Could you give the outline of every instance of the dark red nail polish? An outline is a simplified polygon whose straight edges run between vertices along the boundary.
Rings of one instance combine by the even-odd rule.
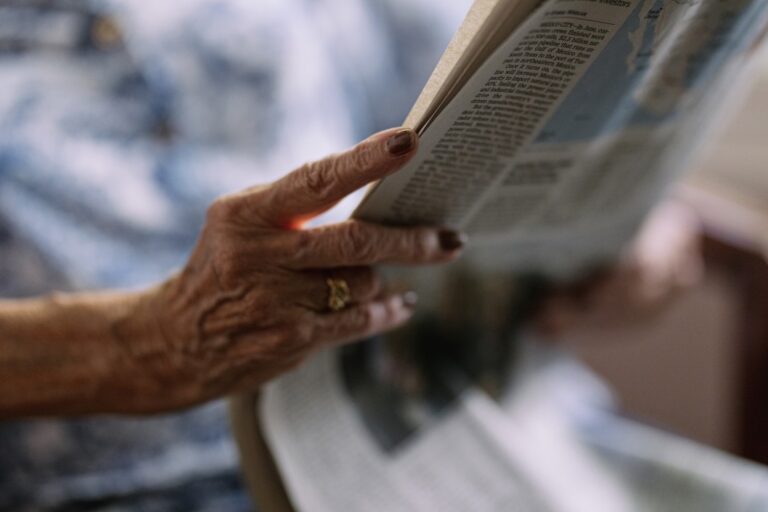
[[[416,144],[416,135],[414,131],[409,129],[398,130],[394,135],[390,137],[386,144],[389,153],[394,156],[402,156],[407,154],[412,151]]]
[[[447,252],[453,252],[463,248],[466,244],[467,238],[464,234],[450,230],[444,230],[439,232],[439,241],[442,249]]]

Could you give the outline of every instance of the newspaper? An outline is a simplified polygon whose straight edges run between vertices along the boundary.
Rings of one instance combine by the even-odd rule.
[[[488,255],[504,251],[503,265],[525,269],[551,267],[564,273],[613,258],[646,213],[706,139],[724,97],[736,90],[746,54],[765,24],[766,4],[756,0],[607,1],[549,0],[533,12],[470,78],[460,92],[427,123],[417,115],[409,117],[410,124],[425,125],[419,156],[402,171],[378,184],[355,213],[358,218],[385,223],[453,226],[468,231],[476,247],[486,242]],[[549,259],[567,253],[568,261]]]
[[[269,389],[262,403],[263,427],[297,511],[328,512],[342,510],[386,511],[561,512],[751,512],[768,508],[768,471],[661,432],[622,421],[593,406],[604,394],[576,364],[558,356],[543,362],[526,361],[516,370],[517,377],[502,400],[494,400],[477,388],[465,388],[448,407],[439,393],[420,394],[405,390],[372,365],[374,358],[362,363],[358,346],[356,355],[325,352],[306,369],[290,375]]]
[[[523,321],[527,298],[538,288],[526,271],[555,275],[567,274],[615,256],[654,203],[705,141],[727,98],[735,94],[748,52],[768,23],[768,3],[763,0],[557,0],[531,2],[507,0],[514,18],[522,21],[476,69],[460,58],[440,67],[409,121],[422,130],[422,150],[407,168],[377,185],[356,213],[359,218],[388,223],[453,225],[468,231],[483,248],[449,269],[423,269],[406,276],[422,296],[421,310],[408,328],[381,339],[320,354],[304,367],[266,387],[261,404],[262,427],[297,510],[304,511],[612,511],[747,511],[768,509],[765,471],[661,433],[626,424],[585,405],[596,393],[575,393],[589,378],[565,363],[529,362]],[[489,24],[503,8],[504,0],[481,0],[466,23],[489,30],[487,37],[460,35],[453,45],[481,57],[503,23]],[[454,92],[451,83],[464,83]]]

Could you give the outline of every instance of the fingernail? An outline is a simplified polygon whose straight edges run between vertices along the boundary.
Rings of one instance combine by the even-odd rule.
[[[400,130],[390,137],[386,144],[389,153],[394,156],[402,156],[409,153],[416,146],[416,135],[414,131],[409,129]]]
[[[416,292],[412,291],[408,291],[402,295],[402,299],[405,306],[412,309],[418,304],[418,296]]]
[[[450,230],[444,230],[439,232],[439,241],[442,249],[447,252],[452,252],[461,249],[466,245],[467,237],[462,233]]]

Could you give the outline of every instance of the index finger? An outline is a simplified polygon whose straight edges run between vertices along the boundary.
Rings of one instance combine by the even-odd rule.
[[[261,219],[271,225],[282,227],[298,227],[305,221],[326,211],[353,192],[372,182],[383,178],[401,168],[413,156],[418,145],[418,137],[414,131],[409,129],[392,129],[375,135],[364,141],[352,149],[303,166],[276,182],[270,187],[261,190],[258,195],[258,204],[254,205]]]

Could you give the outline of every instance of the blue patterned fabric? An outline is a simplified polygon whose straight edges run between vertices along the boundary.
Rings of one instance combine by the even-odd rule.
[[[376,130],[400,123],[467,6],[469,0],[186,0],[179,2],[52,0],[0,0],[0,297],[22,297],[57,290],[138,287],[161,279],[184,262],[200,228],[206,206],[216,195],[274,179],[304,161],[340,149]],[[184,413],[146,419],[101,418],[72,421],[39,420],[0,424],[0,511],[56,510],[233,511],[250,509],[236,473],[236,455],[221,402]]]

